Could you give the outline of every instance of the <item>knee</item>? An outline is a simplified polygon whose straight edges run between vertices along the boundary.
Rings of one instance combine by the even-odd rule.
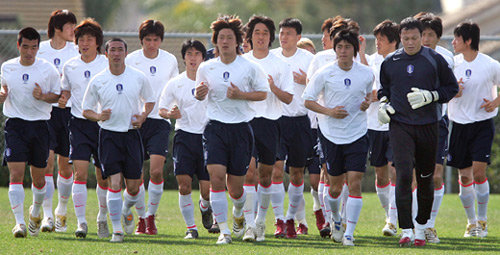
[[[469,176],[463,175],[461,175],[460,178],[460,183],[463,185],[467,185],[471,183],[472,181],[472,180]]]
[[[33,179],[33,184],[36,188],[40,188],[44,187],[46,182],[45,183],[45,179],[44,177],[42,178]]]
[[[127,191],[130,195],[135,196],[139,193],[139,187],[127,187]]]
[[[328,191],[330,196],[334,198],[338,198],[340,195],[342,191],[342,186],[330,186],[329,191]]]

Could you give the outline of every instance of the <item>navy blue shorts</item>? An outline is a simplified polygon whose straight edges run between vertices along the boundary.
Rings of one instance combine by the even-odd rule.
[[[53,106],[52,108],[50,121],[48,121],[49,131],[50,136],[49,137],[50,141],[49,146],[50,150],[53,150],[55,153],[65,157],[69,157],[70,144],[69,137],[69,122],[71,115],[70,110],[71,112],[71,107],[61,108]]]
[[[204,163],[203,148],[203,139],[201,134],[195,134],[184,131],[180,129],[176,131],[173,142],[173,149],[174,175],[189,175],[192,179],[195,173],[199,181],[200,180],[209,180],[209,175],[207,171],[206,167]]]
[[[320,148],[317,135],[317,129],[312,129],[312,133],[313,141],[315,141],[314,145],[311,151],[313,153],[307,159],[306,163],[306,167],[304,169],[304,174],[306,170],[311,174],[320,174],[321,170],[321,165],[325,162],[321,160],[320,155]],[[289,174],[289,166],[287,163],[285,166],[285,172]]]
[[[47,121],[43,120],[39,121],[28,121],[17,118],[10,118],[6,120],[4,131],[5,139],[4,162],[27,162],[28,164],[38,168],[46,168],[49,152],[49,133]]]
[[[369,148],[370,146],[369,153],[369,158],[371,166],[380,167],[384,166],[388,164],[388,162],[392,162],[393,155],[392,148],[389,141],[389,131],[377,131],[368,129]]]
[[[99,147],[98,152],[101,163],[101,168],[103,179],[115,174],[120,173],[127,179],[141,179],[142,168],[144,157],[142,142],[139,131],[134,129],[127,132],[116,132],[103,129],[100,129],[99,134]]]
[[[147,118],[139,130],[142,138],[145,155],[144,154],[145,160],[149,159],[150,155],[160,155],[166,157],[168,150],[170,128],[170,124],[167,120],[159,119]]]
[[[367,155],[369,147],[369,142],[366,134],[357,140],[349,144],[338,145],[330,141],[324,137],[319,129],[318,130],[322,150],[325,156],[328,174],[334,176],[339,176],[349,171],[366,172],[366,167]]]
[[[219,164],[227,167],[227,173],[236,176],[242,176],[246,175],[252,155],[254,140],[253,132],[250,124],[246,122],[231,124],[223,123],[218,121],[210,120],[205,129],[203,136],[205,165],[214,164]]]
[[[495,132],[494,122],[493,118],[482,121],[466,124],[461,124],[453,122],[451,131],[449,152],[447,161],[447,165],[460,169],[471,167],[473,161],[484,162],[490,164],[491,153],[491,149]]]
[[[308,159],[312,154],[312,150],[314,142],[313,140],[310,121],[307,115],[303,116],[293,117],[282,116],[279,120],[280,132],[280,146],[278,152],[278,160],[286,160],[288,165],[292,167],[305,167]]]
[[[91,156],[93,157],[94,161],[93,160],[94,165],[100,167],[100,164],[98,154],[99,130],[99,125],[95,122],[86,119],[82,119],[72,116],[70,120],[69,128],[70,132],[70,160],[79,160],[90,161]]]
[[[276,159],[279,143],[279,125],[277,120],[272,120],[264,118],[254,118],[250,123],[254,134],[255,140],[255,144],[253,156],[258,160],[256,161],[267,165],[274,165]]]
[[[439,123],[438,133],[439,131],[438,142],[438,146],[436,158],[436,164],[440,164],[443,165],[447,154],[448,154],[448,136],[449,132],[448,127],[449,121],[447,115],[444,115]]]

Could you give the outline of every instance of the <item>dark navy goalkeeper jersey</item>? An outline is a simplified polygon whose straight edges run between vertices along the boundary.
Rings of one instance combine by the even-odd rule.
[[[381,65],[380,74],[380,78],[381,88],[378,92],[378,98],[387,97],[396,112],[391,118],[396,121],[412,125],[423,125],[438,122],[441,118],[441,104],[446,103],[454,97],[458,91],[458,84],[451,68],[446,61],[440,54],[429,48],[422,46],[421,50],[415,55],[408,55],[403,48],[397,50],[393,53],[388,55]],[[430,91],[437,91],[439,95],[439,100],[414,110],[409,103],[406,95],[411,92],[412,87],[423,89]]]

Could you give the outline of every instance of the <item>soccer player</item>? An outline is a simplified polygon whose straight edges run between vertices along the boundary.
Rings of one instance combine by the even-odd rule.
[[[209,195],[209,176],[204,164],[202,136],[205,126],[208,121],[206,114],[206,101],[199,101],[194,98],[193,94],[195,87],[196,73],[200,64],[204,61],[206,53],[206,48],[200,41],[194,40],[186,40],[182,45],[181,54],[186,66],[186,71],[170,80],[162,92],[159,103],[159,113],[161,117],[176,119],[175,127],[176,133],[174,139],[173,151],[174,171],[179,187],[179,206],[187,227],[185,239],[193,239],[198,238],[198,232],[194,217],[194,206],[191,195],[191,184],[193,180],[193,175],[196,174],[199,181],[200,193],[200,200],[199,204],[204,227],[210,229],[213,221]]]
[[[479,26],[475,23],[469,22],[463,22],[454,29],[454,39],[452,43],[456,55],[454,72],[459,82],[463,87],[454,99],[450,101],[448,111],[450,120],[453,122],[450,139],[450,150],[447,164],[459,169],[460,197],[467,216],[468,222],[464,237],[469,237],[473,236],[486,237],[488,233],[487,224],[487,209],[489,197],[489,183],[486,176],[486,169],[490,161],[491,149],[495,131],[493,118],[497,115],[500,102],[497,90],[500,83],[500,65],[497,61],[486,55],[479,52],[480,32]],[[477,203],[477,214],[475,210],[475,199]]]
[[[43,205],[44,214],[44,218],[42,222],[42,232],[49,232],[54,231],[54,226],[52,208],[52,200],[54,189],[54,183],[53,178],[55,154],[58,154],[57,161],[59,171],[57,177],[58,199],[58,204],[55,210],[55,232],[65,232],[67,229],[66,221],[67,205],[71,193],[73,182],[73,174],[71,166],[69,163],[69,150],[70,150],[68,125],[71,114],[71,102],[68,103],[66,108],[60,108],[58,103],[54,103],[49,123],[50,140],[50,150],[47,169],[46,168],[45,177],[47,184],[47,191]],[[61,76],[64,64],[70,59],[79,55],[77,48],[74,44],[74,31],[76,23],[76,18],[74,14],[67,10],[56,10],[51,15],[48,25],[48,34],[49,40],[41,42],[38,57],[46,60],[54,65]]]
[[[97,182],[96,190],[98,199],[99,209],[97,217],[97,233],[100,238],[104,238],[109,236],[107,220],[107,208],[106,199],[108,188],[108,182],[102,179],[98,153],[99,125],[95,122],[85,119],[82,114],[82,103],[84,95],[90,80],[97,74],[104,70],[108,67],[108,61],[105,56],[100,54],[101,46],[103,43],[103,33],[100,25],[92,19],[86,19],[75,28],[75,42],[78,46],[81,55],[73,58],[68,61],[63,68],[62,73],[62,92],[59,101],[59,107],[64,108],[70,98],[73,103],[71,109],[71,116],[69,124],[70,134],[70,159],[72,160],[75,171],[72,191],[72,195],[75,213],[78,222],[78,226],[75,232],[76,237],[85,238],[88,230],[87,223],[85,216],[87,200],[87,188],[88,168],[91,156],[93,157]]]
[[[370,106],[372,85],[375,78],[370,68],[353,60],[360,47],[357,32],[346,30],[342,30],[336,34],[333,40],[333,46],[337,56],[337,61],[320,69],[311,79],[303,95],[307,108],[318,113],[318,134],[327,166],[330,184],[328,201],[332,210],[333,225],[331,234],[334,241],[349,246],[354,246],[353,233],[362,208],[361,181],[366,169],[366,158],[368,150],[367,125],[366,109]],[[346,174],[350,194],[346,204],[347,227],[344,234],[340,215],[340,206],[342,189],[345,178]],[[322,105],[317,102],[320,94],[323,96]]]
[[[139,199],[136,205],[136,208],[139,220],[137,224],[136,234],[140,234],[157,235],[157,229],[155,223],[155,215],[158,209],[163,191],[164,182],[163,179],[163,170],[168,149],[170,126],[170,121],[159,116],[159,109],[156,105],[140,129],[141,136],[145,152],[145,160],[150,159],[150,180],[148,186],[148,209],[146,213],[145,200],[145,193],[144,184],[141,184]],[[144,73],[148,79],[156,99],[159,99],[161,92],[169,80],[179,74],[176,57],[170,53],[160,49],[164,34],[164,26],[160,21],[154,20],[146,20],[139,26],[139,37],[141,42],[142,48],[131,53],[126,60],[126,64],[138,69]],[[127,211],[123,213],[127,215],[132,215],[131,211]]]
[[[270,203],[271,195],[272,176],[273,166],[275,162],[279,144],[279,131],[278,120],[282,114],[282,105],[291,103],[293,96],[292,82],[293,83],[292,73],[287,64],[270,52],[270,48],[275,38],[275,33],[276,29],[273,20],[268,17],[262,16],[252,16],[246,26],[248,27],[247,39],[252,46],[253,50],[242,56],[260,65],[262,69],[266,71],[270,92],[264,101],[259,101],[254,103],[256,114],[254,118],[250,123],[254,132],[255,142],[254,154],[251,161],[258,161],[258,167],[257,171],[259,184],[257,193],[259,204],[257,216],[255,219],[252,208],[244,208],[245,219],[247,228],[243,237],[243,241],[263,241],[265,238],[265,218]],[[252,191],[255,193],[254,186],[244,186],[247,196],[247,201]],[[245,207],[252,205],[246,202]]]
[[[105,51],[109,63],[109,67],[95,76],[90,82],[84,96],[82,105],[84,117],[92,121],[97,121],[100,126],[98,148],[98,156],[101,163],[102,177],[108,179],[109,187],[107,195],[107,205],[113,228],[112,242],[123,242],[124,234],[120,220],[123,216],[123,222],[126,234],[130,234],[134,231],[133,217],[122,213],[128,211],[137,202],[141,182],[141,176],[144,153],[140,134],[138,130],[154,107],[155,97],[147,79],[143,73],[136,69],[126,66],[125,59],[127,52],[127,44],[121,38],[113,38],[106,43]],[[122,210],[122,197],[121,193],[122,177],[127,188],[124,195],[123,212]]]
[[[27,231],[24,219],[24,196],[23,182],[26,163],[30,165],[32,181],[33,202],[29,211],[29,234],[35,236],[39,234],[41,219],[40,208],[43,202],[47,187],[44,175],[44,170],[47,165],[47,161],[49,150],[49,133],[47,125],[52,108],[51,103],[57,102],[60,92],[60,80],[58,72],[51,64],[44,60],[36,57],[40,42],[40,35],[35,29],[28,27],[23,29],[18,33],[17,46],[20,56],[3,63],[1,67],[1,82],[0,103],[3,103],[3,114],[8,118],[4,127],[5,143],[4,160],[7,164],[10,176],[9,190],[8,194],[12,210],[16,220],[16,224],[12,231],[15,237],[26,237]]]
[[[300,48],[307,50],[314,55],[315,53],[316,55],[316,49],[314,45],[314,44],[311,39],[304,37],[300,39],[297,44],[297,47]]]
[[[280,147],[278,151],[278,161],[275,163],[273,171],[273,191],[271,197],[272,204],[276,218],[276,226],[275,237],[281,237],[285,236],[288,238],[296,238],[297,234],[295,227],[295,218],[299,207],[304,203],[303,193],[304,185],[304,171],[308,157],[312,155],[313,144],[310,120],[307,115],[308,111],[304,106],[304,100],[300,97],[294,97],[291,103],[283,106],[283,116],[279,119],[280,133]],[[297,42],[301,39],[302,23],[297,18],[289,18],[282,20],[279,24],[279,38],[281,47],[273,50],[272,52],[287,64],[293,72],[293,95],[301,95],[305,88],[307,77],[306,73],[313,56],[310,52],[297,47]],[[284,159],[289,169],[290,179],[290,183],[288,188],[289,198],[289,204],[284,223],[283,221],[283,202],[285,193],[283,182]],[[303,224],[298,228],[307,234],[307,226]]]
[[[216,244],[229,244],[232,240],[227,221],[227,210],[228,206],[225,191],[226,186],[233,202],[233,231],[236,236],[242,236],[244,229],[244,223],[243,208],[246,198],[243,186],[245,175],[251,159],[253,147],[253,133],[249,123],[255,116],[255,112],[251,102],[265,100],[269,87],[263,70],[255,63],[241,57],[239,47],[242,43],[241,20],[234,16],[221,16],[211,24],[212,33],[212,42],[216,46],[219,56],[201,64],[197,72],[195,96],[198,100],[207,100],[207,114],[209,121],[203,133],[205,160],[210,177],[210,199],[213,212],[221,232]]]
[[[441,117],[441,104],[446,103],[458,92],[457,82],[445,59],[433,50],[421,46],[421,39],[423,28],[421,22],[409,16],[400,23],[399,33],[403,47],[386,57],[381,66],[380,77],[381,89],[377,92],[380,100],[378,119],[383,124],[390,122],[390,143],[393,149],[393,160],[396,170],[396,203],[398,212],[399,226],[403,231],[399,244],[403,246],[409,246],[414,242],[416,246],[425,246],[425,226],[430,216],[432,208],[434,191],[433,179],[438,139],[438,124]],[[417,192],[418,212],[415,226],[413,222],[411,210],[412,206],[412,197],[411,186],[414,167],[418,188]]]
[[[392,149],[389,142],[389,124],[380,124],[377,116],[380,102],[378,100],[373,102],[367,110],[367,119],[368,135],[370,147],[369,152],[370,164],[375,167],[376,179],[376,191],[386,216],[385,225],[382,230],[382,233],[387,236],[394,236],[397,232],[396,221],[395,188],[395,170],[392,166]],[[376,94],[378,89],[380,89],[380,66],[387,55],[395,51],[399,46],[400,41],[399,36],[398,25],[390,20],[385,20],[377,25],[373,31],[375,38],[377,52],[370,56],[370,65],[375,76],[375,81],[373,85],[373,95],[372,100],[376,100]]]

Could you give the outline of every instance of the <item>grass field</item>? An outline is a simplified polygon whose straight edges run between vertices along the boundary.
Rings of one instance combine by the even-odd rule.
[[[266,241],[261,243],[248,243],[233,239],[233,244],[224,246],[215,246],[217,236],[208,234],[201,224],[201,219],[197,206],[195,210],[196,222],[199,228],[200,238],[196,240],[184,240],[185,225],[178,206],[178,193],[174,191],[166,191],[162,198],[157,218],[158,236],[125,236],[125,242],[121,244],[111,244],[108,239],[99,239],[96,234],[97,200],[95,190],[89,189],[87,212],[87,220],[89,224],[89,233],[86,239],[75,239],[76,219],[74,215],[72,202],[69,203],[68,214],[68,233],[42,233],[37,237],[28,236],[25,240],[12,238],[11,230],[14,225],[14,218],[9,205],[8,188],[0,188],[0,240],[1,254],[40,254],[44,253],[61,254],[323,254],[443,254],[500,253],[500,195],[491,195],[489,205],[489,237],[481,239],[466,239],[462,237],[465,229],[466,221],[465,214],[457,194],[445,195],[436,226],[441,240],[441,244],[430,244],[423,248],[399,248],[397,245],[398,237],[383,237],[380,232],[384,222],[383,211],[375,193],[365,193],[363,199],[364,203],[359,222],[355,233],[356,247],[345,247],[334,243],[329,239],[321,239],[315,226],[312,211],[312,200],[310,194],[306,194],[307,218],[309,225],[309,236],[299,236],[296,240],[274,239],[273,212],[269,211],[266,232]],[[27,212],[32,198],[30,189],[26,189],[25,218],[29,218]],[[193,197],[196,202],[199,193],[193,193]]]

